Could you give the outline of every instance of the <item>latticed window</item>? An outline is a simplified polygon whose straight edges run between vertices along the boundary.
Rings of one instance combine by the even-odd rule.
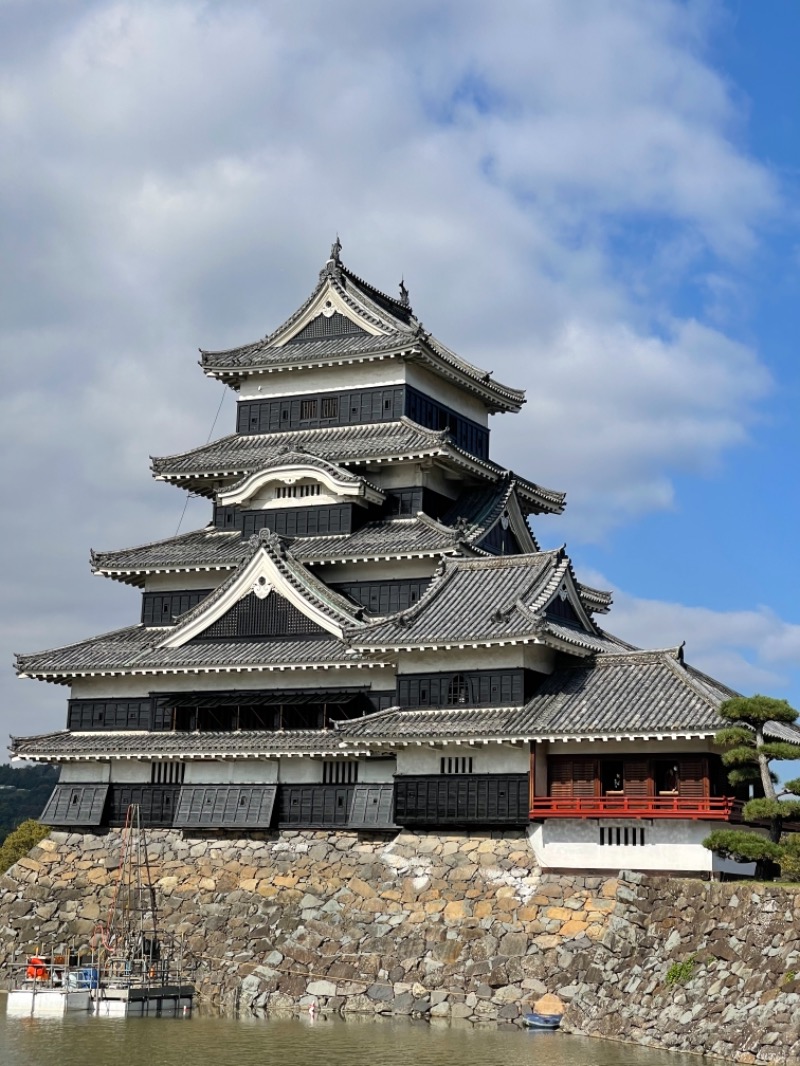
[[[321,485],[317,483],[309,483],[311,484],[290,485],[277,487],[275,491],[275,498],[280,499],[302,499],[320,495],[321,491]]]
[[[182,762],[167,761],[151,763],[151,783],[164,784],[182,784],[185,778],[186,768],[186,763]]]
[[[311,399],[307,400],[302,400],[300,406],[300,420],[310,420],[317,417],[317,408],[318,404],[316,399]]]
[[[473,772],[473,760],[472,756],[442,756],[440,759],[440,773],[449,775],[470,774]]]
[[[338,410],[339,404],[338,397],[324,397],[321,402],[321,417],[324,419],[330,419],[338,417]]]
[[[447,704],[465,704],[469,702],[469,682],[467,676],[463,674],[455,674],[451,679],[448,687]]]
[[[334,784],[353,784],[358,782],[358,770],[359,766],[358,761],[352,760],[329,760],[323,761],[323,783]]]

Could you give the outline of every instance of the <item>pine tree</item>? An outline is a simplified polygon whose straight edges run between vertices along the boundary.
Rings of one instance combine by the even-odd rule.
[[[777,789],[777,777],[772,769],[772,763],[800,759],[800,744],[767,738],[764,731],[768,723],[794,724],[799,714],[786,701],[760,695],[749,697],[737,697],[724,702],[719,709],[719,715],[731,723],[716,734],[715,741],[726,749],[721,757],[733,786],[759,784],[764,796],[749,800],[744,807],[743,816],[746,822],[766,823],[770,829],[768,839],[755,831],[727,829],[713,831],[704,841],[704,846],[722,856],[741,862],[757,862],[762,869],[770,863],[779,862],[797,849],[784,838],[784,822],[800,820],[800,779],[790,780]],[[785,796],[797,796],[797,799],[784,799]]]

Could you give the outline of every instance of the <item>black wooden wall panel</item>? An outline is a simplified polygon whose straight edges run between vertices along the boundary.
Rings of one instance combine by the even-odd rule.
[[[373,784],[360,784],[355,786],[350,812],[348,827],[358,829],[389,829],[394,827],[394,787],[392,783],[377,783]]]
[[[181,790],[173,825],[183,828],[237,828],[266,829],[270,827],[278,785],[184,785]]]
[[[520,548],[517,540],[510,528],[503,529],[501,522],[497,522],[492,528],[487,535],[478,542],[478,547],[492,554],[499,555],[513,555],[520,554]]]
[[[275,592],[271,592],[265,599],[259,599],[253,592],[240,600],[192,641],[249,639],[254,640],[281,637],[330,635],[324,629]]]
[[[487,774],[483,775],[419,775],[399,776],[395,778],[395,821],[401,826],[432,825],[525,825],[529,818],[529,774]]]
[[[147,730],[158,727],[153,725],[152,708],[152,700],[149,696],[136,699],[71,699],[68,704],[67,728],[74,731]]]
[[[363,606],[372,614],[388,614],[407,609],[419,600],[430,583],[430,579],[384,581],[372,581],[332,584],[331,588],[344,594]]]
[[[526,671],[522,669],[507,669],[501,670],[397,675],[397,703],[402,707],[452,706],[462,704],[468,706],[515,706],[524,703],[526,698]]]
[[[146,626],[166,626],[174,624],[176,617],[193,608],[210,594],[211,588],[202,590],[192,590],[172,591],[163,593],[145,592],[142,596],[142,604],[141,621]]]
[[[240,401],[237,410],[237,432],[241,434],[260,434],[311,428],[392,421],[399,419],[404,412],[404,386],[388,386],[356,390],[346,390],[260,400]]]
[[[56,826],[82,826],[91,827],[100,825],[109,788],[108,783],[86,784],[59,783],[55,787],[40,818],[42,824]]]
[[[489,458],[489,430],[470,419],[466,418],[447,406],[436,401],[411,386],[406,386],[405,414],[414,421],[428,428],[439,430],[449,428],[452,441],[462,449],[479,458],[485,459]]]
[[[349,819],[350,811],[355,785],[302,784],[281,784],[278,793],[278,824],[282,827],[302,826],[309,827],[326,827],[347,826]]]
[[[392,386],[291,396],[273,399],[239,401],[237,409],[237,433],[248,435],[270,433],[310,428],[395,421],[404,414],[419,424],[435,430],[449,429],[454,443],[471,454],[486,459],[489,454],[489,430],[411,386]]]
[[[282,536],[304,536],[348,534],[355,531],[366,521],[367,515],[365,510],[350,503],[327,505],[323,504],[300,507],[275,508],[264,510],[243,510],[233,506],[214,506],[214,523],[216,528],[231,531],[238,530],[245,539],[265,527]]]
[[[110,826],[124,826],[127,811],[130,805],[138,804],[140,808],[141,824],[147,827],[167,827],[172,826],[181,786],[177,785],[128,784],[112,782],[109,788],[107,807],[107,821]]]

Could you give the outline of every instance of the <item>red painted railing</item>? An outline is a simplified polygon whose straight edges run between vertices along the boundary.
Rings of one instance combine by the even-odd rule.
[[[574,818],[622,817],[627,818],[681,818],[686,819],[740,821],[743,803],[732,797],[647,796],[641,797],[616,795],[612,796],[586,797],[532,797],[530,817],[533,821],[551,817]]]

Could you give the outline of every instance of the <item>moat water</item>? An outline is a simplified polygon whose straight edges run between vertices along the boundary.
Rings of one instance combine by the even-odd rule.
[[[109,1019],[74,1013],[58,1019],[5,1016],[6,997],[0,994],[0,1065],[5,1066],[530,1066],[537,1063],[546,1066],[697,1066],[698,1058],[556,1033],[537,1033],[514,1029],[479,1028],[387,1019],[280,1019],[258,1018],[235,1019],[195,1015],[185,1018],[151,1018]]]

